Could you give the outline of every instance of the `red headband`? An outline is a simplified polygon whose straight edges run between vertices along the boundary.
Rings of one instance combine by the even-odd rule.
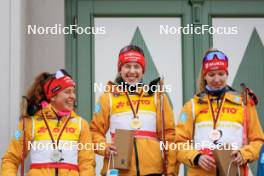
[[[144,56],[140,53],[136,51],[132,50],[131,51],[125,52],[120,55],[118,59],[118,71],[120,71],[122,66],[127,63],[134,62],[140,64],[142,68],[144,74],[145,68],[145,60]]]
[[[216,57],[212,58],[214,59],[208,61],[204,61],[203,64],[202,70],[204,77],[208,72],[212,71],[217,70],[224,70],[228,75],[228,61],[226,60],[221,60]]]
[[[59,93],[65,89],[69,87],[75,86],[75,82],[68,76],[64,76],[62,77],[57,79],[56,77],[50,80],[44,84],[44,90],[47,100],[49,100],[55,95]]]

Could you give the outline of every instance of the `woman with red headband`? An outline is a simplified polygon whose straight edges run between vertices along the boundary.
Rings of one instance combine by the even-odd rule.
[[[113,88],[108,92],[103,93],[100,97],[98,103],[96,104],[93,119],[90,126],[93,138],[93,142],[98,143],[106,143],[106,134],[109,129],[112,137],[112,144],[107,144],[106,151],[98,151],[97,153],[104,156],[104,165],[101,174],[106,175],[108,169],[108,165],[110,153],[119,155],[118,154],[113,142],[116,129],[133,130],[134,134],[134,143],[130,168],[127,170],[120,170],[118,175],[126,176],[153,175],[161,176],[162,172],[167,172],[168,175],[172,175],[176,172],[174,152],[169,151],[167,157],[167,168],[163,167],[162,151],[160,147],[160,141],[164,132],[166,141],[173,142],[175,137],[173,112],[169,103],[168,98],[165,94],[163,106],[164,114],[164,130],[162,130],[162,121],[160,109],[160,95],[156,92],[144,92],[142,86],[143,86],[142,79],[143,75],[146,70],[145,56],[141,48],[134,45],[129,45],[120,50],[118,64],[118,75],[114,83],[110,82],[107,84]]]
[[[23,108],[19,126],[5,154],[2,159],[2,176],[13,176],[17,175],[17,171],[21,162],[21,175],[24,175],[24,160],[28,153],[29,153],[31,161],[30,169],[27,175],[30,176],[49,176],[47,175],[63,176],[67,175],[72,176],[82,175],[89,176],[95,176],[95,164],[94,153],[91,148],[84,148],[85,144],[92,144],[91,139],[88,122],[74,112],[74,106],[76,98],[75,93],[75,83],[70,76],[63,70],[59,70],[54,74],[50,74],[45,72],[36,77],[35,81],[29,90],[27,96],[25,98],[27,102]]]
[[[231,156],[233,158],[232,162],[235,163],[235,166],[240,167],[240,172],[247,176],[247,163],[257,160],[260,148],[264,140],[262,129],[260,125],[254,102],[248,95],[249,101],[246,105],[243,101],[245,97],[238,92],[227,85],[228,71],[228,57],[222,52],[217,50],[211,49],[205,55],[203,59],[201,74],[198,84],[200,92],[194,96],[191,100],[186,103],[182,109],[179,122],[176,127],[176,143],[187,143],[188,149],[179,148],[177,155],[178,161],[188,165],[190,167],[187,174],[191,176],[198,175],[215,176],[217,171],[216,159],[212,152],[213,149],[221,148],[226,145],[231,145],[232,149]]]

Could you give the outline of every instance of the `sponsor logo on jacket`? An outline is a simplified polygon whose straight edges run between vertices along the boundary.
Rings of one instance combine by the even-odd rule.
[[[237,108],[229,107],[224,107],[223,106],[222,111],[221,113],[232,114],[236,114],[238,110]],[[205,108],[201,110],[200,113],[204,114],[209,113],[209,108]],[[214,111],[214,113],[217,113],[219,109],[220,108],[215,108]]]
[[[67,127],[65,128],[63,133],[74,133],[76,130],[76,128],[71,127]],[[41,126],[43,127],[40,127],[37,131],[37,133],[46,133],[48,131],[47,127]],[[54,133],[59,133],[60,132],[60,128],[56,127],[55,128],[51,128],[51,132]]]
[[[145,105],[150,105],[151,100],[150,102],[150,100],[131,100],[133,106],[134,104],[136,106],[138,103],[140,101],[140,104]],[[126,101],[119,101],[118,103],[117,101],[116,107],[117,109],[122,108],[125,106],[131,107],[130,106],[130,105],[129,101],[124,102]]]

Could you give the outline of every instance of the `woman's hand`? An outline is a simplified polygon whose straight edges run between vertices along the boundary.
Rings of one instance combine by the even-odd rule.
[[[117,154],[117,150],[115,146],[112,144],[111,144],[107,146],[105,150],[105,157],[108,158],[110,157],[110,153],[113,153],[111,154],[116,155]]]
[[[235,159],[233,161],[239,166],[243,165],[244,163],[243,158],[239,150],[234,150],[236,151],[232,151],[231,156]]]
[[[213,159],[211,156],[204,154],[203,154],[199,157],[198,164],[202,169],[203,169],[207,171],[211,171],[216,168],[214,157]]]

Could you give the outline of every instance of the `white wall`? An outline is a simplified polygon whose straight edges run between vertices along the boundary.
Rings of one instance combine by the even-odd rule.
[[[64,0],[27,0],[26,25],[25,31],[26,41],[26,66],[25,64],[26,72],[26,80],[25,78],[26,87],[32,82],[35,76],[39,73],[43,71],[48,71],[53,72],[60,68],[64,68],[64,60],[65,56],[64,51],[64,35],[35,35],[31,34],[31,35],[26,34],[28,25],[35,25],[44,27],[49,26],[53,26],[56,24],[60,24],[64,25]]]
[[[0,46],[1,50],[0,55],[0,61],[1,67],[0,71],[1,79],[1,87],[0,96],[2,101],[0,103],[1,108],[0,111],[2,117],[0,125],[0,139],[1,141],[0,156],[2,156],[7,147],[8,142],[16,128],[17,123],[19,114],[19,98],[21,94],[22,76],[21,72],[22,70],[23,64],[20,63],[24,60],[23,44],[24,40],[22,36],[22,29],[24,18],[22,9],[24,6],[21,1],[11,0],[3,0],[0,9],[0,13],[3,18],[3,21],[0,30],[0,35],[1,39]]]
[[[36,75],[44,71],[49,71],[53,72],[59,68],[64,68],[64,35],[51,35],[47,36],[35,35],[27,35],[27,24],[34,24],[44,26],[59,24],[64,25],[64,0],[28,0],[24,1],[20,0],[1,0],[0,15],[2,18],[0,30],[0,63],[1,67],[0,72],[0,83],[1,81],[0,95],[1,99],[0,104],[1,123],[0,124],[0,157],[1,159],[7,148],[9,142],[15,131],[16,130],[19,116],[19,105],[21,96],[25,94]]]
[[[0,69],[0,75],[1,87],[0,96],[2,100],[1,102],[0,100],[0,112],[1,116],[0,131],[1,136],[0,137],[1,144],[0,155],[4,154],[3,153],[3,148],[7,148],[7,144],[4,141],[8,140],[9,136],[9,129],[6,127],[9,127],[9,122],[10,112],[9,108],[10,100],[10,50],[9,52],[10,44],[10,15],[9,17],[10,9],[10,1],[8,0],[2,0],[1,5],[0,16],[4,17],[6,17],[2,19],[0,31],[0,37],[3,42],[0,42],[0,64],[2,69]]]
[[[215,48],[217,48],[225,53],[226,53],[229,58],[229,64],[230,70],[228,84],[232,85],[241,62],[246,51],[246,49],[249,43],[251,35],[252,35],[254,28],[256,29],[263,44],[264,44],[264,18],[213,18],[212,23],[214,27],[223,26],[233,26],[237,27],[238,31],[238,33],[234,35],[220,35],[214,34],[213,37],[213,44]]]

